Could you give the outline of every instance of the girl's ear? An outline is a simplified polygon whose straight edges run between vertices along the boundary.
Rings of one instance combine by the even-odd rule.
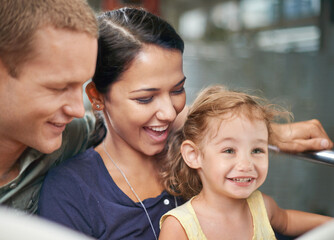
[[[94,82],[91,82],[86,86],[85,91],[91,103],[93,110],[97,110],[97,111],[105,109],[104,108],[104,103],[101,95],[97,90],[95,85]]]
[[[196,145],[196,144],[189,140],[185,140],[181,145],[181,152],[183,159],[185,162],[190,168],[197,169],[201,167],[201,155],[200,151]]]

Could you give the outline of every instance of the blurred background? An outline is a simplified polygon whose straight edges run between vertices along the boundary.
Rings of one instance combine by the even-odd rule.
[[[206,86],[219,83],[238,90],[254,91],[274,102],[282,105],[294,113],[295,121],[300,121],[315,118],[319,119],[332,140],[334,140],[334,73],[334,1],[330,0],[89,0],[90,5],[98,12],[118,8],[124,6],[141,6],[163,18],[173,25],[185,41],[184,70],[187,80],[186,85],[187,103],[191,104],[198,91]],[[268,178],[261,190],[275,199],[281,207],[313,212],[334,216],[334,168],[330,166],[312,163],[294,156],[278,154],[271,154]]]

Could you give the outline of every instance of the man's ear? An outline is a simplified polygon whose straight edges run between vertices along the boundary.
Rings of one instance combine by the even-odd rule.
[[[5,64],[1,58],[0,56],[0,79],[3,79],[6,75],[7,77],[10,76],[12,77],[9,71],[7,66]]]
[[[93,110],[97,110],[97,111],[105,109],[104,108],[104,102],[101,95],[97,90],[95,85],[94,82],[89,82],[91,83],[88,83],[85,89],[85,91],[91,103]]]
[[[201,155],[200,151],[196,145],[196,144],[189,140],[185,140],[181,145],[181,152],[183,159],[185,162],[190,168],[197,169],[201,167]]]

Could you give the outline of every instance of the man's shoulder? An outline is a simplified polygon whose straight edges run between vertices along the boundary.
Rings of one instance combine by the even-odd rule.
[[[95,152],[93,148],[92,148],[87,149],[87,150],[72,157],[67,159],[59,164],[55,167],[49,170],[48,177],[57,175],[62,175],[73,176],[82,175],[82,173],[89,171],[90,171],[98,166],[96,166],[97,162],[96,159],[98,158],[98,154]]]

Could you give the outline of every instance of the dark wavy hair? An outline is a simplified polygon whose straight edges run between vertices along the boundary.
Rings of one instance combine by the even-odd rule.
[[[161,18],[141,8],[131,8],[127,7],[102,13],[97,19],[99,28],[98,51],[96,69],[93,78],[96,88],[100,93],[105,94],[109,91],[110,86],[119,79],[123,72],[127,70],[136,57],[142,50],[144,46],[151,44],[166,49],[180,51],[182,54],[184,50],[184,43],[182,39],[171,25]],[[96,146],[106,136],[106,129],[101,116],[97,116],[97,119],[94,136]]]
[[[126,7],[116,10],[106,12],[98,16],[99,31],[98,48],[98,54],[95,74],[93,80],[99,93],[107,93],[111,84],[119,79],[122,73],[127,70],[130,65],[145,45],[150,44],[158,46],[165,49],[178,50],[183,53],[184,49],[184,42],[171,25],[159,17],[150,13],[143,9]]]
[[[176,50],[183,53],[184,49],[184,42],[172,26],[167,22],[161,18],[141,8],[132,8],[127,7],[119,9],[105,12],[97,17],[99,28],[98,51],[97,61],[95,73],[92,79],[97,89],[100,93],[105,94],[109,91],[110,86],[119,79],[123,72],[127,70],[136,57],[142,50],[144,46],[151,44],[169,50]],[[96,146],[106,134],[106,129],[101,116],[97,116],[97,120],[94,137]]]

